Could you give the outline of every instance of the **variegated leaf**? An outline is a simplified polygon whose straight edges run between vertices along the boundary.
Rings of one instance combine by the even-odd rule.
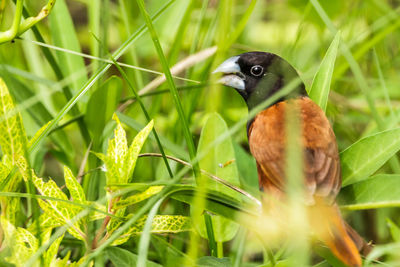
[[[39,243],[35,236],[27,230],[23,228],[17,228],[3,216],[1,218],[1,224],[4,231],[5,237],[4,241],[8,246],[11,250],[11,255],[5,258],[7,262],[13,264],[17,267],[24,266],[27,260],[37,251]],[[37,263],[32,266],[39,266]]]
[[[96,211],[92,211],[89,216],[89,220],[92,221],[101,219],[105,218],[106,214]],[[96,209],[102,211],[106,212],[107,210],[107,208],[103,205],[100,204],[96,202],[92,202],[94,203],[91,203]]]
[[[138,156],[150,132],[152,131],[154,123],[152,119],[146,127],[139,132],[135,137],[130,146],[128,152],[125,162],[124,169],[126,172],[125,181],[120,181],[121,183],[128,182],[132,175],[135,167]]]
[[[120,219],[116,218],[111,218],[111,219],[107,226],[107,230],[108,234],[110,234],[114,232],[124,221]],[[122,208],[117,210],[116,209],[115,216],[122,218],[124,218],[126,208]]]
[[[129,206],[142,201],[160,192],[164,187],[165,186],[152,186],[143,192],[133,195],[128,197],[124,199],[120,200],[115,204],[114,208],[117,209],[123,207]]]
[[[117,183],[121,182],[125,173],[124,166],[125,159],[128,151],[127,139],[126,138],[126,133],[121,124],[117,116],[114,114],[113,118],[117,124],[116,128],[114,131],[114,138],[109,141],[108,145],[107,156],[108,160],[105,162],[107,170],[107,174],[110,172],[111,175],[107,175],[107,184],[113,183]]]
[[[4,180],[9,174],[11,170],[4,164],[0,162],[0,182],[1,184]]]
[[[66,201],[48,200],[44,201],[39,199],[39,204],[44,211],[55,220],[60,223],[65,224],[70,224],[70,221],[78,214],[81,209],[74,205],[67,203],[67,196],[60,190],[54,181],[50,180],[48,182],[44,182],[41,178],[37,177],[33,172],[32,176],[32,180],[34,184],[37,189],[42,195],[64,200]],[[78,222],[72,225],[67,229],[75,238],[83,239],[84,235]]]
[[[43,132],[52,121],[50,121],[47,123],[38,130],[35,134],[29,141],[27,147],[31,147],[34,142],[36,142],[36,141]]]
[[[62,235],[54,241],[47,250],[44,256],[44,260],[46,267],[59,266],[60,266],[61,261],[57,259],[57,255],[59,247],[64,236],[65,235]]]
[[[26,153],[27,138],[20,113],[16,109],[14,103],[5,82],[0,77],[0,146],[4,156],[7,156],[11,164],[9,167],[16,165],[17,161],[25,161],[20,165],[25,167],[25,169],[20,169],[24,175],[28,170],[28,163],[26,159]],[[8,191],[14,191],[18,185],[20,176],[16,175],[14,180],[10,181],[8,187]]]
[[[29,231],[35,235],[36,235],[41,232],[45,229],[51,230],[57,227],[58,227],[62,226],[64,222],[61,220],[54,219],[53,217],[45,212],[41,214],[37,220],[38,220],[38,222],[34,221],[28,228]],[[40,201],[42,202],[40,206],[42,207],[46,205],[47,208],[51,210],[51,209],[45,201],[39,199],[39,203]]]
[[[15,108],[13,101],[9,92],[7,86],[4,81],[0,77],[0,132],[2,133],[0,136],[0,144],[2,151],[4,155],[9,155],[13,160],[14,165],[17,157],[21,155],[25,155],[25,151],[27,140],[26,136],[22,122],[21,116]]]
[[[68,167],[64,166],[64,177],[66,185],[70,193],[73,200],[74,201],[80,203],[86,203],[86,198],[82,187],[77,180],[70,169]]]
[[[190,217],[178,215],[156,215],[153,220],[152,223],[151,233],[159,233],[157,234],[166,233],[175,233],[192,230],[191,220]],[[146,221],[147,216],[143,216],[131,227],[128,230],[112,243],[112,245],[117,245],[125,243],[130,237],[134,235],[138,235],[141,233]]]

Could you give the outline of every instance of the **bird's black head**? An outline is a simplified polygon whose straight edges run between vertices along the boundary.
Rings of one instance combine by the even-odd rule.
[[[225,75],[219,80],[223,84],[234,88],[239,92],[246,102],[250,110],[267,99],[286,85],[293,80],[299,77],[295,69],[286,61],[275,54],[263,52],[248,52],[228,59],[217,68],[214,73],[220,72]],[[282,100],[286,97],[288,98],[301,95],[306,95],[304,84],[302,82],[288,95],[278,100],[277,102]]]

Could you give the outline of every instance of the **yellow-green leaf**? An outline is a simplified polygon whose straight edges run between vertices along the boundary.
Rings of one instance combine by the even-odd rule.
[[[153,127],[153,121],[150,121],[148,125],[141,131],[135,137],[128,150],[126,135],[121,123],[116,115],[114,113],[113,118],[116,122],[117,126],[114,132],[114,138],[109,141],[107,152],[107,155],[99,153],[93,153],[105,163],[106,171],[107,185],[122,183],[127,183],[132,175],[135,167],[137,158],[142,147]]]
[[[124,163],[127,153],[128,149],[126,135],[125,131],[122,126],[117,116],[114,114],[113,118],[117,124],[116,128],[114,131],[114,139],[109,140],[107,153],[107,159],[105,163],[107,170],[106,179],[107,177],[107,184],[121,182],[121,180],[125,178],[123,176],[125,172],[124,169]]]
[[[63,201],[49,200],[45,201],[39,200],[39,204],[44,211],[55,220],[64,224],[69,224],[71,219],[75,217],[79,213],[80,209],[75,206]],[[60,190],[54,181],[50,180],[48,182],[44,182],[41,178],[37,177],[32,171],[32,180],[34,184],[37,189],[42,195],[51,197],[63,200],[68,200],[67,196]],[[84,238],[84,235],[81,229],[80,230],[79,221],[67,229],[69,232],[77,238],[82,239]]]
[[[178,215],[156,215],[153,220],[152,224],[151,233],[175,233],[192,230],[191,221],[190,217]],[[117,239],[113,243],[113,245],[117,245],[122,244],[127,241],[130,237],[134,235],[138,235],[141,233],[146,221],[147,216],[143,216],[131,227],[123,234]]]
[[[3,216],[1,218],[1,223],[5,236],[4,242],[7,244],[11,251],[11,253],[7,258],[6,256],[6,261],[10,263],[15,265],[16,267],[23,266],[30,257],[37,251],[39,242],[34,235],[27,230],[23,228],[17,228]],[[34,266],[39,266],[37,262]]]
[[[52,121],[50,121],[48,122],[37,131],[33,137],[29,140],[27,148],[28,147],[30,147],[33,143],[37,142],[36,141],[47,127]]]
[[[51,230],[54,228],[59,227],[63,225],[63,221],[55,219],[50,215],[48,213],[44,212],[39,216],[38,221],[34,221],[28,228],[29,231],[35,235],[38,235],[38,233],[43,232],[44,229],[52,231]],[[45,205],[47,205],[47,203],[42,200],[38,200],[43,202],[42,203],[41,207]]]
[[[28,163],[26,159],[26,149],[27,139],[25,131],[22,123],[22,119],[20,113],[16,109],[11,96],[9,93],[7,86],[1,77],[0,79],[0,145],[3,155],[8,156],[11,161],[12,166],[16,165],[18,161],[21,163],[21,160],[25,162],[21,165],[25,167],[25,169],[19,169],[25,174],[28,170]],[[14,190],[18,180],[11,182],[10,190]],[[25,175],[22,176],[26,177]]]
[[[89,220],[92,221],[101,219],[105,218],[106,215],[103,213],[95,211],[92,211],[89,216]],[[98,210],[100,210],[106,212],[107,210],[107,208],[103,205],[100,204],[96,202],[92,202],[91,204]]]
[[[129,148],[128,153],[126,157],[124,168],[126,170],[127,180],[121,182],[128,182],[132,175],[135,167],[138,156],[143,146],[143,145],[152,129],[153,129],[154,122],[152,119],[143,130],[142,130],[136,135]]]
[[[117,209],[119,208],[128,206],[142,201],[160,192],[164,187],[165,186],[151,186],[143,192],[133,195],[119,201],[115,204],[115,208]]]
[[[0,162],[0,182],[1,184],[4,180],[9,174],[11,170],[4,164]]]
[[[16,110],[13,101],[9,92],[7,86],[4,81],[0,77],[0,132],[2,133],[0,136],[0,144],[2,151],[4,155],[9,155],[12,159],[14,165],[19,155],[25,155],[25,149],[27,141],[26,135],[24,129],[22,122],[21,115]]]
[[[86,203],[86,198],[82,187],[76,179],[72,172],[68,167],[64,166],[64,178],[66,183],[66,187],[67,187],[70,193],[73,200],[74,201],[80,203]]]
[[[44,256],[44,259],[46,267],[57,266],[56,264],[61,262],[57,260],[57,255],[59,247],[64,236],[65,235],[62,235],[54,241],[47,250]],[[59,264],[58,266],[60,266]]]

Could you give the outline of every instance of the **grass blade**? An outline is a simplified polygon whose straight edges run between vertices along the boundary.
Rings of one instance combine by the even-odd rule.
[[[165,56],[158,37],[154,27],[151,19],[145,8],[144,1],[142,0],[137,0],[138,5],[140,9],[141,13],[145,20],[153,41],[154,46],[157,51],[158,56],[161,62],[163,70],[165,74],[174,102],[176,108],[180,118],[183,128],[185,139],[188,147],[189,153],[191,160],[195,159],[196,153],[194,144],[186,118],[183,109],[182,104],[179,97],[177,89],[173,80],[171,72],[169,68],[167,60]],[[193,166],[194,174],[196,178],[199,176],[200,170],[199,166],[197,162],[193,162]]]
[[[100,79],[112,65],[113,64],[105,64],[93,75],[88,80],[85,84],[75,96],[69,100],[69,101],[60,111],[54,119],[31,146],[28,152],[31,153],[37,149],[39,145],[50,132],[67,113],[77,102],[93,85],[98,79]],[[113,53],[113,58],[118,59],[130,46],[133,43],[146,31],[146,27],[142,26],[127,40],[122,44],[120,48]],[[153,20],[157,19],[173,2],[175,0],[169,0],[152,18]]]

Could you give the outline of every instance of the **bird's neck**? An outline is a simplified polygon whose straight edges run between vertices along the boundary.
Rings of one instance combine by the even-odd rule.
[[[282,89],[289,83],[285,77],[272,74],[267,74],[254,88],[248,95],[243,96],[247,104],[249,111],[253,110],[254,108],[268,100],[272,96],[277,93]],[[264,109],[286,99],[295,98],[299,96],[305,96],[307,95],[304,84],[302,82],[295,88],[288,93],[283,95],[265,107]]]

